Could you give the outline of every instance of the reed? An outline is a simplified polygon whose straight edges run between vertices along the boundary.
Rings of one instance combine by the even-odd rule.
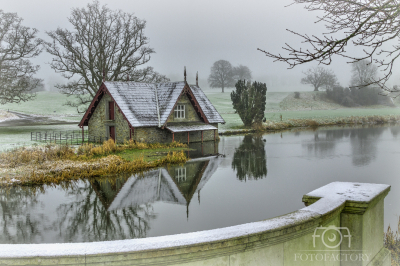
[[[392,258],[391,265],[394,266],[399,266],[400,264],[400,217],[397,228],[397,230],[395,233],[391,228],[389,224],[386,234],[385,232],[384,235],[384,246],[391,251],[391,260]]]

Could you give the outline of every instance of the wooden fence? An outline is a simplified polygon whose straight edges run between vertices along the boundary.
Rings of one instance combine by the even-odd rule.
[[[78,145],[82,145],[82,131],[77,130],[75,131],[53,131],[35,132],[31,132],[31,141],[51,143],[59,144]],[[110,138],[108,137],[89,137],[87,129],[85,130],[83,136],[83,142],[102,143]]]
[[[75,130],[77,131],[55,131],[35,132],[31,132],[31,141],[43,142],[50,143],[61,144],[78,145],[82,144],[82,131],[81,131]],[[84,142],[88,141],[88,131],[84,131],[83,140]]]

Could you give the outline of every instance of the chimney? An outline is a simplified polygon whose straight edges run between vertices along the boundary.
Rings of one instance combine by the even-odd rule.
[[[196,73],[196,86],[198,86],[198,70]]]
[[[105,71],[103,67],[103,82],[105,82]]]
[[[127,80],[129,83],[129,74],[127,74]]]
[[[184,68],[184,80],[186,83],[186,65]]]

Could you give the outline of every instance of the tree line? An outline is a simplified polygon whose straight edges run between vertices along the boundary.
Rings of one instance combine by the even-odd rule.
[[[332,70],[326,69],[320,66],[315,68],[311,68],[304,72],[305,77],[301,78],[301,83],[312,85],[315,91],[319,91],[319,89],[325,89],[327,98],[328,98],[335,102],[348,107],[352,107],[360,105],[373,105],[378,103],[379,95],[383,90],[377,86],[373,86],[373,80],[378,80],[377,71],[378,69],[376,65],[364,59],[365,60],[358,61],[351,64],[352,68],[351,73],[352,73],[349,85],[348,87],[342,87],[337,80],[336,76]],[[297,93],[294,98],[300,98]]]

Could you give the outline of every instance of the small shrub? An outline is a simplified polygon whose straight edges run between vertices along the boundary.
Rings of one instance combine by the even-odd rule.
[[[86,157],[90,157],[92,154],[92,150],[94,146],[94,145],[90,143],[91,144],[86,143],[78,147],[77,154],[78,155],[85,155]]]
[[[317,121],[313,120],[307,120],[306,123],[307,126],[314,127],[318,127],[319,125],[319,123]]]
[[[294,92],[294,98],[299,99],[300,99],[300,93],[298,92]]]
[[[102,147],[103,153],[103,154],[107,154],[114,153],[118,150],[118,148],[113,139],[108,139],[110,140],[105,141],[101,147]]]

